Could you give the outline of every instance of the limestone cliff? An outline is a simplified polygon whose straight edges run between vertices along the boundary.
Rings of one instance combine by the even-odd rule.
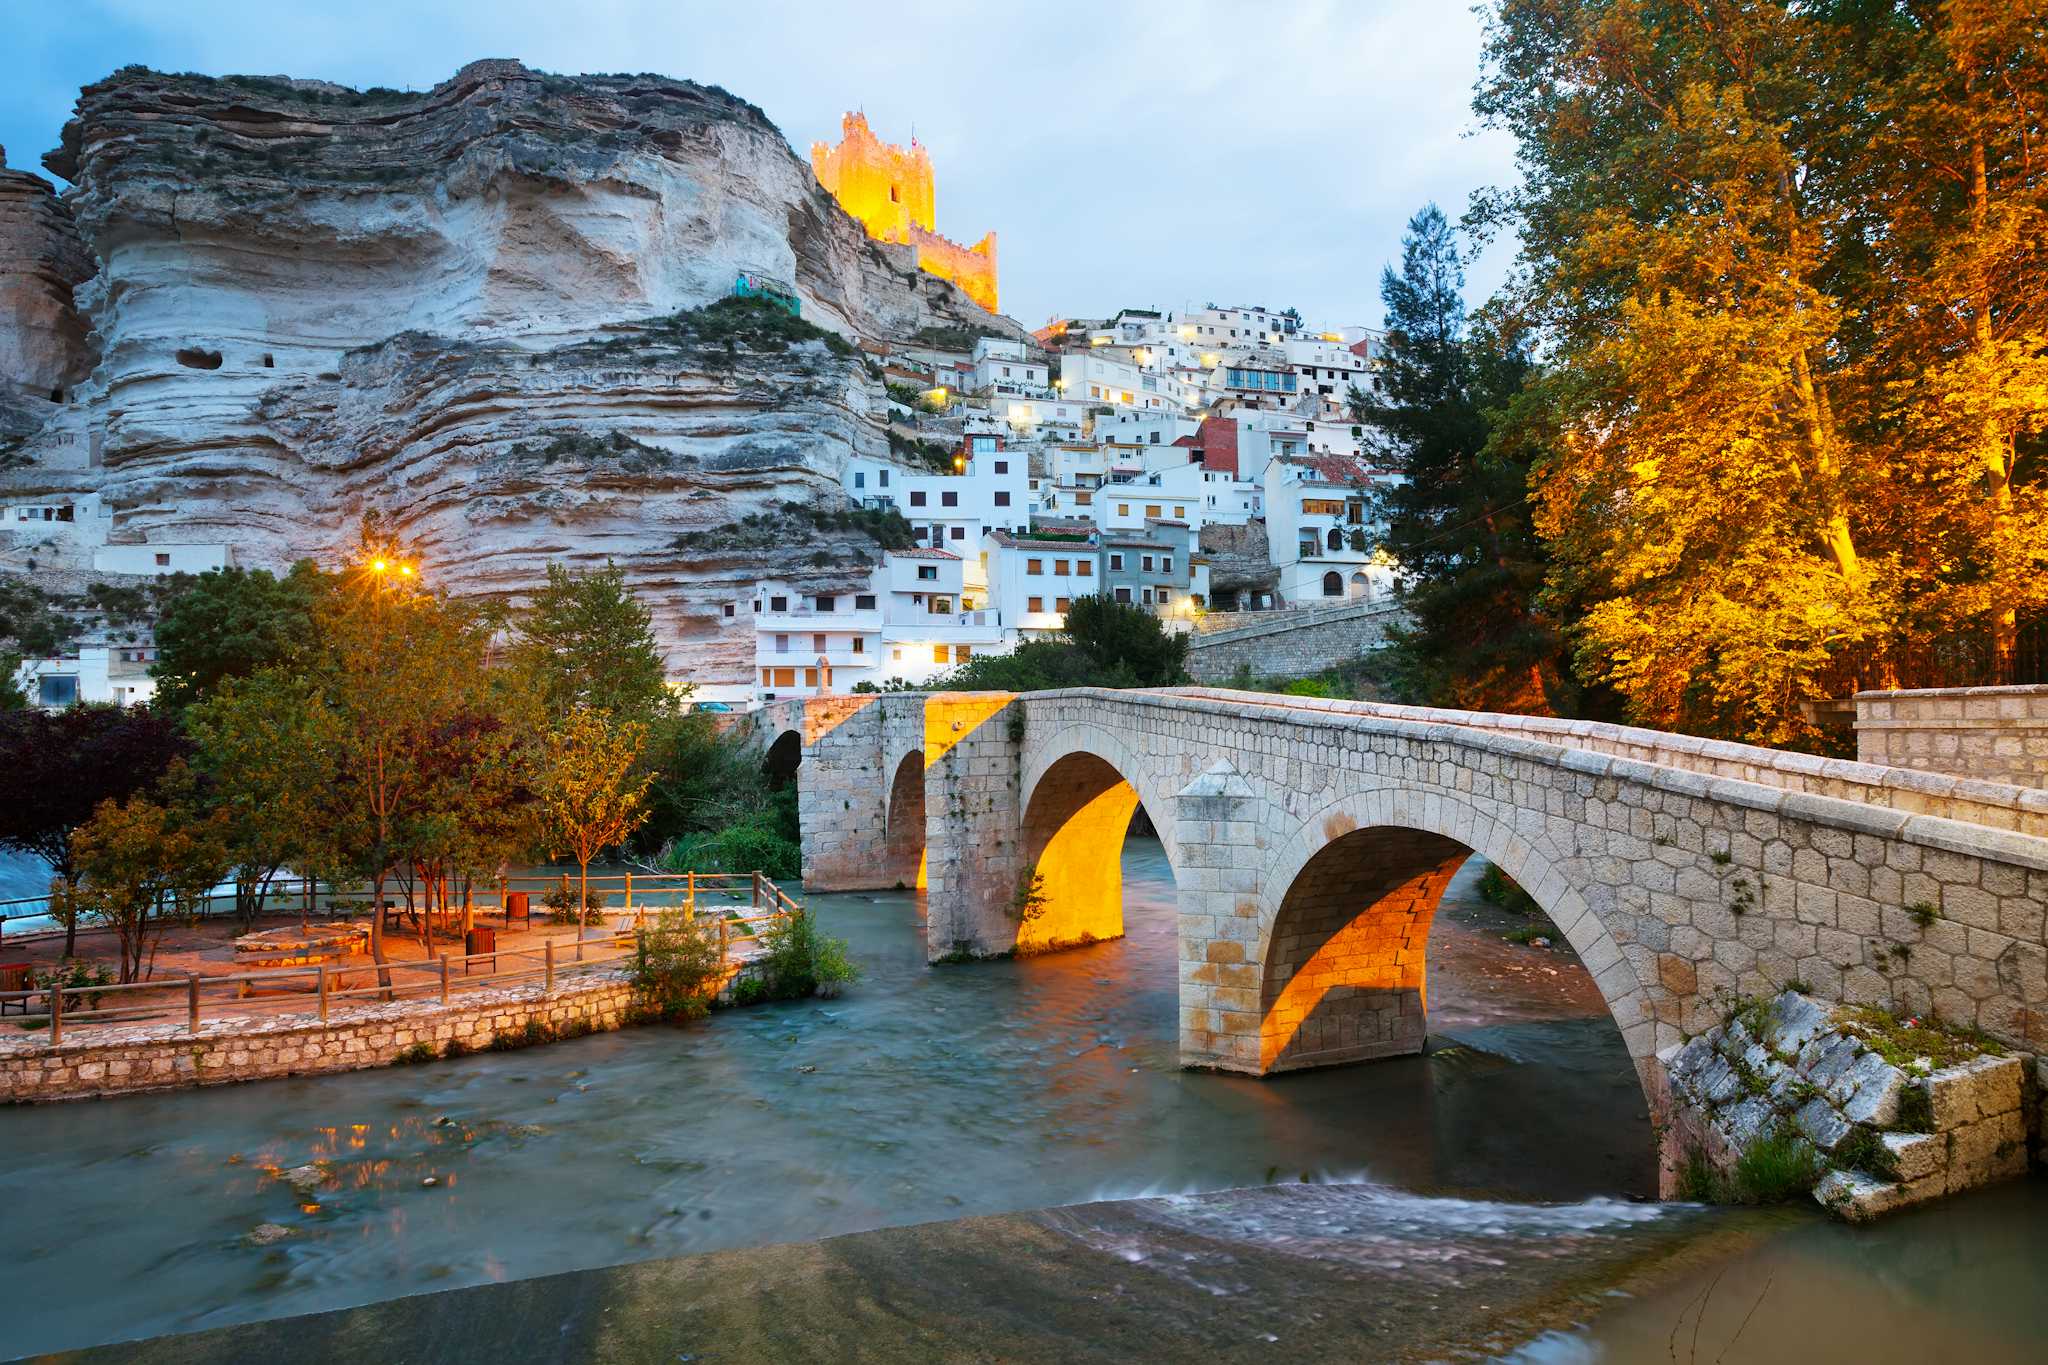
[[[127,68],[85,90],[48,167],[74,184],[64,200],[99,268],[76,292],[98,349],[80,396],[113,541],[231,546],[238,563],[275,565],[344,548],[360,510],[379,508],[426,548],[438,580],[457,590],[517,597],[541,580],[546,561],[622,564],[669,632],[678,671],[744,679],[752,652],[746,616],[722,613],[762,573],[849,587],[861,546],[783,505],[838,505],[838,474],[849,454],[885,455],[880,386],[846,338],[896,341],[933,327],[1021,335],[949,285],[917,271],[908,249],[875,243],[831,200],[759,109],[716,88],[655,76],[554,77],[509,61],[477,61],[429,92],[366,91],[282,78],[208,78]],[[728,297],[742,272],[793,288],[811,328],[711,327],[699,310]],[[749,515],[782,519],[777,537],[711,535]]]
[[[73,289],[92,274],[91,258],[80,241],[67,208],[57,198],[51,185],[39,176],[6,168],[6,151],[0,147],[0,466],[4,466],[92,366],[83,322],[74,304]]]

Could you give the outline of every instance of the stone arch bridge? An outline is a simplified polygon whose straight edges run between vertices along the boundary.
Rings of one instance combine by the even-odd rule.
[[[1045,950],[1121,934],[1120,846],[1140,802],[1158,830],[1177,883],[1182,1063],[1259,1074],[1420,1051],[1425,1033],[1425,950],[1437,899],[1461,862],[1478,852],[1532,893],[1593,975],[1643,1080],[1653,1113],[1663,1112],[1664,1054],[1725,1016],[1731,999],[1797,983],[1822,998],[1937,1013],[2033,1051],[2048,1041],[2048,792],[1608,725],[1196,689],[840,696],[774,702],[748,718],[762,746],[796,762],[806,888],[825,891],[926,884],[931,955]]]

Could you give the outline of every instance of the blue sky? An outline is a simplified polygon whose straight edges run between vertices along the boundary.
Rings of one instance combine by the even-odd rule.
[[[1460,0],[1179,0],[1174,4],[1034,0],[1024,4],[697,2],[350,0],[349,4],[210,0],[18,0],[7,17],[10,42],[0,60],[0,137],[10,166],[39,169],[82,85],[128,62],[170,70],[319,77],[352,85],[430,86],[474,58],[503,55],[558,72],[646,70],[722,85],[763,108],[802,155],[813,139],[835,139],[842,110],[863,107],[880,136],[906,142],[913,128],[935,159],[939,231],[970,243],[991,227],[999,233],[1004,311],[1027,324],[1130,307],[1241,303],[1299,307],[1314,325],[1380,322],[1379,269],[1397,256],[1406,217],[1432,198],[1455,218],[1473,189],[1512,176],[1512,144],[1499,134],[1476,135],[1468,105],[1478,59],[1479,23]],[[1510,251],[1497,243],[1472,266],[1469,295],[1475,303],[1502,279]]]

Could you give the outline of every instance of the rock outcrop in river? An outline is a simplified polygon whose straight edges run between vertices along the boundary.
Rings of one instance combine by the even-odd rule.
[[[616,560],[656,611],[679,671],[737,681],[751,667],[751,626],[722,612],[764,573],[846,588],[874,543],[843,515],[837,475],[850,454],[885,455],[883,391],[853,341],[906,341],[931,328],[1021,334],[846,217],[759,109],[721,90],[657,76],[554,77],[509,61],[479,61],[428,92],[358,91],[311,80],[167,75],[131,67],[85,89],[48,167],[73,183],[60,204],[26,174],[0,183],[0,243],[9,289],[31,303],[4,342],[8,378],[42,392],[0,486],[0,501],[86,487],[100,495],[113,543],[226,547],[245,566],[344,553],[360,512],[378,509],[428,556],[436,580],[458,591],[516,597],[540,582],[549,559],[582,566]],[[810,326],[791,326],[768,305],[725,304],[743,273],[792,289]],[[85,251],[66,250],[70,219]]]

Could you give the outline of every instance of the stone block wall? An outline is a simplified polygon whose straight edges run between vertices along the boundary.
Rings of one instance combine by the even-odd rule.
[[[1022,831],[1021,784],[1025,718],[1007,694],[938,694],[924,701],[927,770],[926,837],[928,955],[935,960],[952,954],[987,955],[1011,950],[1019,928],[1013,910],[1018,883],[1025,870]]]
[[[471,1050],[482,1050],[499,1034],[519,1035],[533,1022],[557,1033],[608,1031],[622,1026],[630,1009],[631,986],[614,968],[574,979],[545,995],[540,982],[463,993],[444,1008],[437,1000],[413,999],[348,1008],[325,1024],[302,1016],[227,1018],[206,1022],[196,1035],[177,1025],[79,1027],[54,1048],[45,1038],[19,1037],[0,1041],[0,1101],[23,1102],[103,1096],[365,1069],[391,1064],[405,1049],[424,1043],[442,1052],[452,1040]]]
[[[2036,788],[2048,788],[2048,685],[2027,686],[1863,692],[1855,696],[1857,751],[1860,762]]]
[[[1384,604],[1355,603],[1333,608],[1282,612],[1241,614],[1247,623],[1229,629],[1200,631],[1190,640],[1189,673],[1200,682],[1225,683],[1245,668],[1258,677],[1299,677],[1354,659],[1384,642],[1388,628],[1404,619],[1402,611]]]

